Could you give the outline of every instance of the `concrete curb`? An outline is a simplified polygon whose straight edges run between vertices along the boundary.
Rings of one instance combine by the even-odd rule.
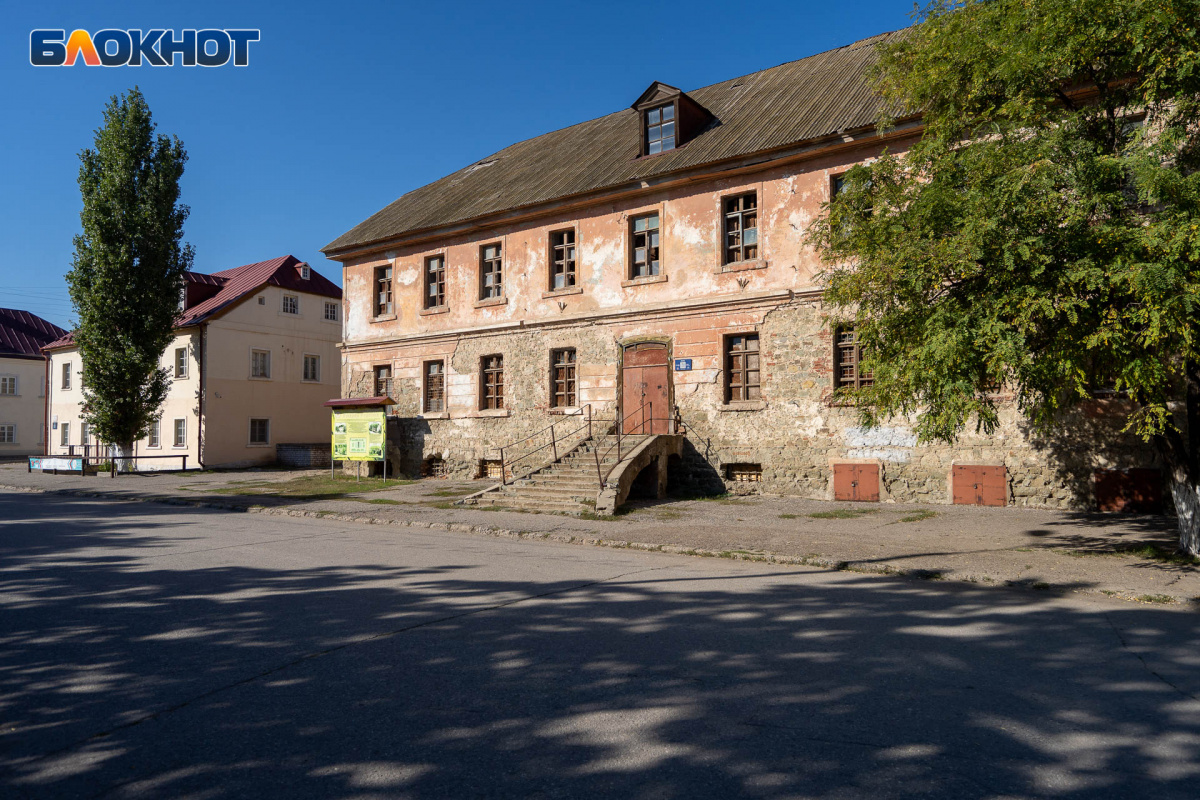
[[[790,556],[768,552],[720,551],[676,545],[646,543],[558,533],[526,531],[483,525],[383,519],[346,512],[300,510],[183,499],[175,496],[144,493],[119,494],[78,489],[49,489],[0,484],[0,490],[17,492],[131,501],[279,516],[314,518],[374,525],[485,535],[495,538],[594,546],[710,558],[718,558],[785,566],[809,566],[823,569],[987,588],[1010,588],[1039,591],[1052,595],[1081,594],[1147,604],[1134,595],[1097,589],[1065,590],[1026,585],[1020,582],[995,580],[988,577],[945,577],[939,572],[926,569],[903,570],[891,566],[840,560],[818,555]],[[1170,595],[1174,603],[1154,605],[1195,608],[1198,604],[1190,598]]]

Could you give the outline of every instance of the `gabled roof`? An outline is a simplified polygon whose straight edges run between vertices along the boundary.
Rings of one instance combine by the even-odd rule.
[[[885,106],[869,85],[866,74],[876,59],[876,45],[904,35],[904,31],[878,35],[846,46],[686,93],[716,119],[684,146],[653,157],[640,157],[641,135],[639,113],[631,108],[520,142],[430,184],[409,192],[323,248],[327,255],[421,231],[430,230],[600,190],[639,185],[644,180],[827,137],[849,130],[872,128]],[[646,92],[674,89],[656,81]]]
[[[342,298],[342,290],[310,266],[308,279],[301,278],[301,268],[305,263],[291,255],[281,257],[210,274],[189,272],[186,278],[189,282],[221,287],[212,296],[184,310],[176,323],[177,328],[193,326],[208,320],[267,285],[277,286],[285,289],[338,299]],[[74,346],[73,334],[67,333],[60,338],[44,346],[44,350]]]
[[[11,356],[35,358],[42,358],[41,349],[49,343],[65,334],[65,330],[31,313],[21,310],[0,308],[0,356]]]

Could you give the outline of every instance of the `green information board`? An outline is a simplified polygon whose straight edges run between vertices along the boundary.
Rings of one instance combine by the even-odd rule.
[[[386,430],[386,418],[384,409],[348,409],[334,411],[332,417],[332,457],[334,461],[384,461]]]

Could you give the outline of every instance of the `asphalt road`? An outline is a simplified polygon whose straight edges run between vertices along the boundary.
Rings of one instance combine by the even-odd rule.
[[[1046,594],[604,549],[121,502],[0,493],[0,795],[21,797],[306,798],[580,798],[1197,797],[1200,793],[1200,619],[1192,612]]]

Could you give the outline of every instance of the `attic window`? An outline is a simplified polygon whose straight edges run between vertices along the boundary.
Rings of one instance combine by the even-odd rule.
[[[671,103],[645,111],[646,146],[648,155],[675,149],[675,104]]]
[[[310,266],[306,263],[301,264],[300,272],[302,280],[308,280],[310,277]]]

